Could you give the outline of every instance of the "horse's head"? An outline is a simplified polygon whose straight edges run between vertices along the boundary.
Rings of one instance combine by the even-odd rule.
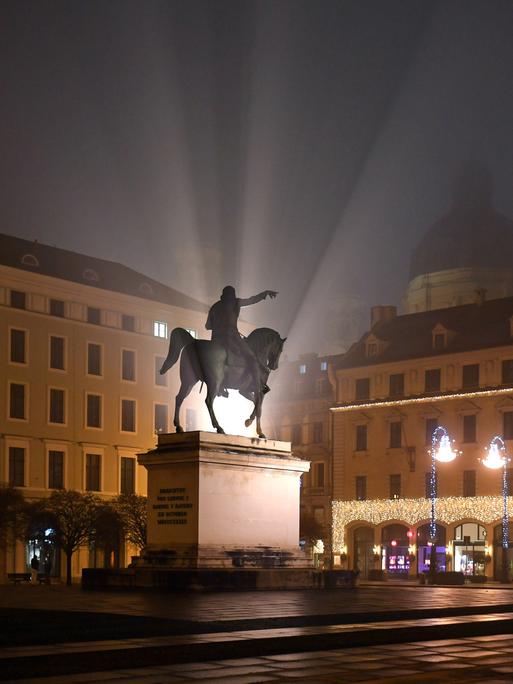
[[[270,370],[277,370],[279,363],[280,356],[282,352],[284,344],[287,338],[281,338],[278,334],[275,342],[270,348],[268,354],[268,366]]]

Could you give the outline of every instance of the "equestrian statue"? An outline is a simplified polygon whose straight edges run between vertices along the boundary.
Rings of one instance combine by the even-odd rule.
[[[255,304],[269,297],[274,299],[278,292],[267,290],[247,299],[237,298],[234,287],[228,286],[223,289],[221,297],[210,309],[206,323],[206,329],[211,331],[211,341],[194,339],[187,330],[180,328],[172,329],[168,354],[160,370],[160,374],[164,374],[180,359],[180,389],[176,397],[174,423],[177,432],[183,432],[179,418],[181,405],[197,382],[205,383],[207,388],[206,404],[212,424],[218,433],[225,434],[218,422],[213,407],[214,399],[218,396],[228,397],[228,389],[238,390],[240,394],[254,403],[254,409],[245,424],[248,428],[255,419],[258,436],[265,439],[260,423],[263,398],[269,390],[267,380],[271,371],[277,369],[281,352],[286,339],[270,328],[256,328],[245,339],[238,331],[237,324],[241,307]]]

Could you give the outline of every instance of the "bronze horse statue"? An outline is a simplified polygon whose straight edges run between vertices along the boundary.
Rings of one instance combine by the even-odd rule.
[[[237,359],[220,344],[212,341],[195,339],[184,328],[175,328],[171,333],[168,354],[160,370],[160,374],[164,374],[180,359],[180,373],[181,387],[176,397],[174,419],[175,432],[184,432],[179,420],[180,407],[197,382],[205,383],[207,388],[206,404],[213,427],[220,433],[225,434],[216,417],[213,408],[214,399],[225,390],[246,388],[239,393],[254,403],[254,408],[250,416],[245,422],[246,427],[250,427],[256,416],[256,425],[257,433],[260,438],[265,438],[260,422],[264,395],[262,388],[266,383],[270,371],[277,369],[280,357],[286,337],[282,339],[277,332],[269,328],[259,328],[252,331],[245,340],[254,353],[264,371],[257,386],[247,388],[245,363],[242,358]]]

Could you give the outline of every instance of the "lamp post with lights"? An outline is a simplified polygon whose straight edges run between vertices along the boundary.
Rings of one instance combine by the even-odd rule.
[[[509,537],[509,523],[507,507],[508,490],[507,471],[507,465],[510,460],[506,453],[506,448],[503,439],[499,436],[495,436],[491,441],[487,449],[485,458],[480,459],[482,464],[493,470],[497,470],[502,467],[502,493],[503,501],[502,524],[502,545],[501,582],[509,582],[508,561]]]
[[[459,452],[453,448],[453,444],[445,427],[439,425],[433,432],[430,451],[431,459],[430,486],[430,503],[431,501],[430,515],[429,534],[431,545],[429,574],[432,584],[434,581],[436,570],[436,539],[437,535],[436,516],[437,480],[437,476],[436,461],[444,463],[453,461]]]

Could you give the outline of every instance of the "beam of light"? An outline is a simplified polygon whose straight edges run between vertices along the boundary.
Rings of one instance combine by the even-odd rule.
[[[214,402],[214,409],[218,422],[227,434],[252,437],[256,436],[256,421],[250,427],[246,429],[244,422],[250,415],[253,409],[254,404],[241,396],[237,390],[229,390],[229,398],[217,397]],[[197,413],[197,429],[208,432],[215,432],[210,420],[210,417],[204,401],[205,397],[205,389],[201,395],[197,392],[199,385],[195,389],[195,395],[185,402],[182,410],[185,411],[187,407],[194,407]]]

